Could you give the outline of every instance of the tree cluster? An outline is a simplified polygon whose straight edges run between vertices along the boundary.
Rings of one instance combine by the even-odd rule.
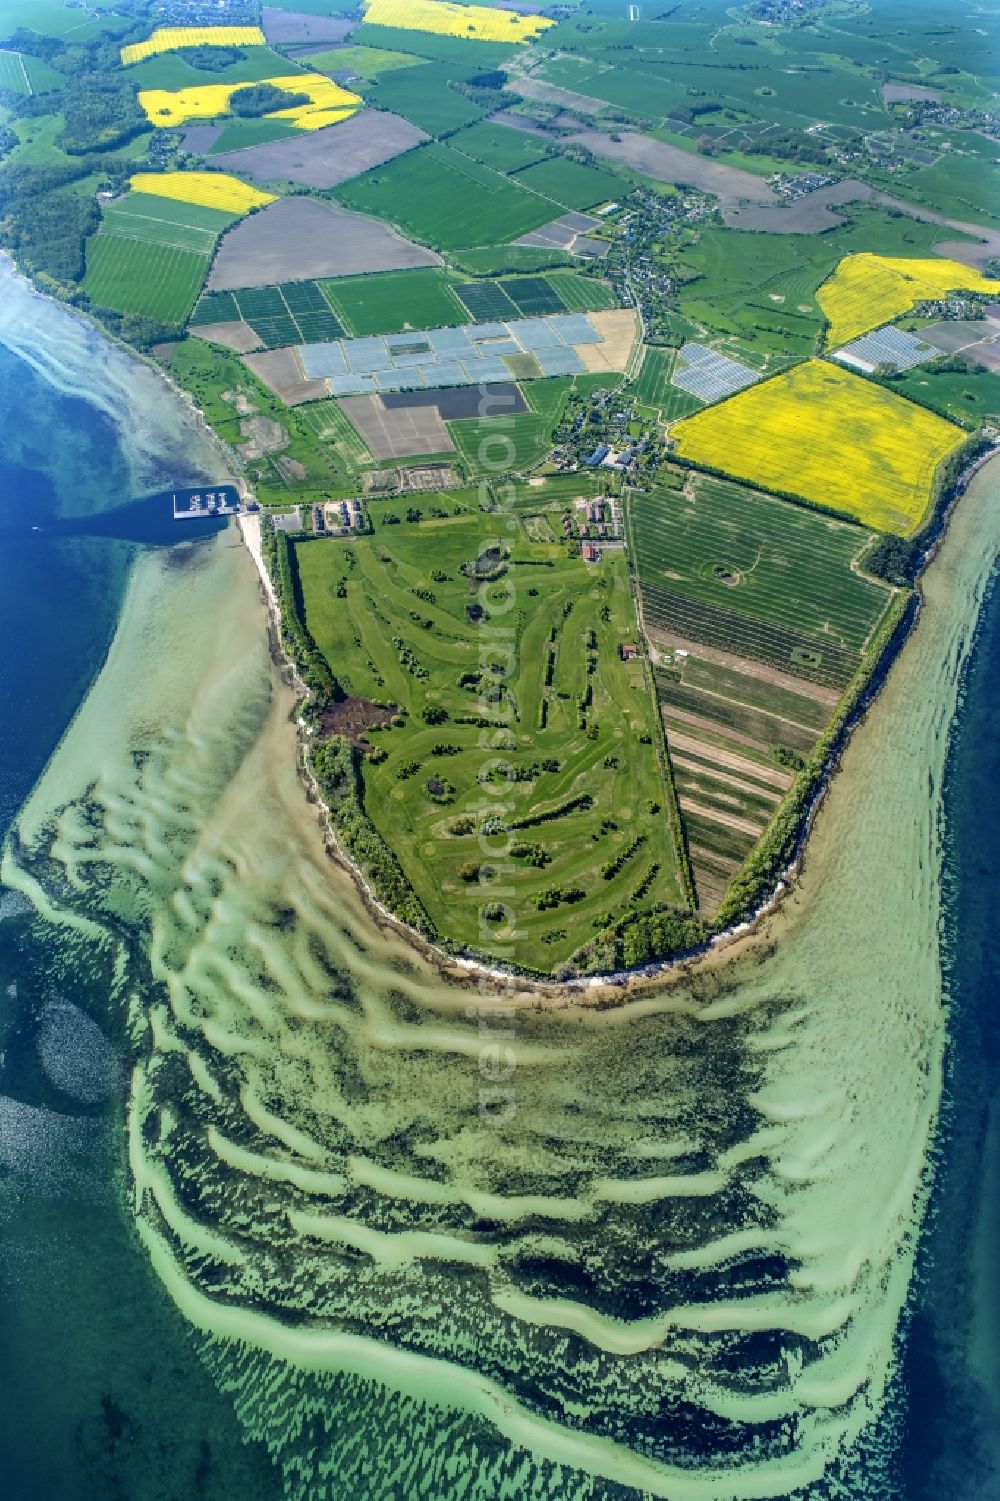
[[[281,608],[282,642],[289,657],[295,662],[300,678],[312,695],[309,711],[314,718],[330,701],[344,699],[345,693],[313,639],[306,625],[301,589],[293,548],[286,533],[266,523],[262,526],[262,553]]]
[[[75,191],[70,185],[88,170],[71,164],[43,166],[9,164],[0,171],[0,240],[32,272],[46,276],[62,286],[80,281],[84,274],[84,241],[99,226],[99,211],[94,197]]]
[[[435,936],[433,924],[403,873],[394,855],[367,815],[364,806],[362,781],[359,768],[359,753],[343,736],[334,736],[317,745],[312,753],[311,764],[322,796],[330,811],[330,820],[343,848],[361,869],[381,900],[405,921],[427,936]]]
[[[290,93],[265,82],[241,87],[230,96],[229,107],[232,114],[242,118],[257,118],[277,111],[310,104],[310,96],[304,92]]]

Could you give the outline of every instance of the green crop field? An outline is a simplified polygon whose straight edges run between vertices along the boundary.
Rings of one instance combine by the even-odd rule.
[[[448,64],[448,76],[459,81],[484,71],[500,67],[522,49],[516,44],[485,42],[456,36],[378,25],[363,24],[352,30],[351,44],[403,53]]]
[[[624,178],[597,167],[586,165],[557,155],[547,160],[525,168],[515,173],[514,182],[546,195],[555,202],[570,210],[585,210],[615,199],[628,190],[628,184]]]
[[[564,268],[572,267],[575,263],[574,258],[565,251],[516,245],[493,247],[467,248],[450,252],[449,261],[456,267],[472,276],[480,277],[504,274],[508,272],[536,272],[555,267]]]
[[[432,143],[410,152],[335,189],[336,196],[345,205],[392,222],[419,241],[443,249],[514,239],[557,216],[558,208],[552,201],[518,187],[516,182],[494,172],[442,143]]]
[[[180,52],[167,51],[128,66],[127,79],[142,89],[177,90],[202,87],[215,83],[255,82],[270,78],[290,75],[304,70],[301,64],[266,47],[250,46],[242,49],[243,57],[218,69],[209,70],[193,67]]]
[[[484,798],[511,823],[528,816],[540,821],[516,833],[504,885],[512,887],[521,962],[551,969],[589,939],[609,914],[620,915],[635,890],[648,880],[643,900],[681,904],[678,858],[664,811],[665,798],[655,746],[655,711],[641,661],[621,662],[619,647],[637,635],[623,555],[589,566],[562,541],[532,542],[523,511],[513,532],[477,510],[475,494],[413,497],[424,519],[406,522],[404,500],[375,506],[375,535],[348,542],[316,539],[295,547],[307,622],[312,635],[350,693],[399,705],[406,713],[406,726],[369,734],[385,760],[362,764],[367,813],[391,846],[418,897],[441,932],[460,942],[483,947],[478,908],[491,897],[471,867],[486,864],[476,830]],[[478,722],[488,695],[503,697],[503,717],[514,716],[510,747],[483,751]],[[509,580],[517,586],[514,610],[504,609],[502,645],[485,622],[470,623],[469,605],[508,598]],[[476,589],[469,576],[492,547],[501,579]],[[545,891],[562,894],[548,909],[537,904]],[[515,780],[494,759],[513,765]],[[602,873],[617,857],[621,868]],[[561,812],[575,798],[586,802]]]
[[[512,239],[533,229],[558,213],[558,204],[518,187],[516,183],[443,144],[433,144],[371,172],[338,190],[344,202],[398,223],[417,238],[444,248],[474,245],[478,242]]]
[[[572,312],[596,311],[615,308],[616,304],[614,294],[607,283],[596,278],[583,276],[573,271],[553,270],[547,274],[545,279],[562,300],[566,309]]]
[[[536,69],[534,76],[568,90],[586,95],[612,106],[630,116],[658,121],[685,103],[688,67],[684,68],[685,79],[676,81],[644,71],[625,70],[596,63],[589,58],[561,57],[554,60],[548,60]]]
[[[362,45],[341,47],[321,52],[310,52],[307,59],[309,68],[317,71],[331,73],[348,69],[369,80],[377,79],[380,75],[420,64],[424,59],[410,54]]]
[[[450,87],[450,81],[455,78],[461,79],[463,74],[448,63],[422,61],[418,58],[412,60],[420,66],[386,72],[366,85],[363,91],[367,101],[377,107],[391,110],[402,115],[432,136],[442,135],[481,118],[484,112],[480,106]]]
[[[248,119],[230,119],[223,124],[219,135],[205,154],[209,157],[258,145],[302,135],[301,131],[287,122],[275,119]]]
[[[937,369],[933,365],[916,368],[892,379],[890,388],[919,402],[948,417],[968,425],[987,419],[997,420],[1000,416],[1000,373],[977,367],[960,373]]]
[[[360,468],[371,461],[371,455],[363,439],[346,416],[336,400],[328,399],[306,404],[297,414],[299,423],[302,428],[315,434],[316,438],[322,442],[333,446],[350,465]]]
[[[818,235],[733,232],[709,226],[702,231],[696,245],[686,248],[677,266],[684,278],[678,286],[678,306],[682,315],[714,333],[734,335],[765,352],[804,356],[813,352],[824,322],[815,294],[843,256],[865,248],[882,255],[910,257],[928,254],[941,233],[938,226],[855,204],[838,211],[850,216],[844,225]]]
[[[103,29],[102,23],[96,22],[78,6],[66,4],[59,0],[4,0],[2,11],[2,34],[9,35],[22,26],[48,36],[62,37],[72,32],[84,35],[92,34]]]
[[[702,403],[691,394],[672,384],[671,378],[677,356],[675,350],[647,347],[644,352],[641,365],[634,386],[636,395],[643,404],[658,408],[665,421],[671,421],[701,407]]]
[[[601,100],[631,115],[656,120],[678,113],[693,93],[748,114],[800,129],[819,120],[870,129],[886,123],[887,115],[881,103],[877,80],[847,63],[833,66],[828,55],[802,59],[769,55],[763,48],[731,47],[724,68],[725,49],[714,41],[703,58],[664,55],[664,41],[646,51],[630,37],[626,43],[633,55],[628,67],[621,66],[621,50],[601,48],[595,37],[584,43],[578,31],[562,55],[549,56],[534,75],[561,87]],[[566,36],[569,28],[560,27],[557,36],[546,37],[546,47],[559,52],[558,36]],[[570,48],[587,56],[567,56]]]
[[[95,305],[139,315],[168,324],[182,324],[187,318],[202,287],[210,262],[208,254],[148,242],[112,233],[100,232],[88,241],[86,253],[87,268],[83,287]]]
[[[551,446],[551,435],[561,416],[567,398],[573,386],[574,377],[556,377],[530,381],[521,388],[531,410],[496,417],[464,419],[450,422],[448,427],[471,480],[502,471],[522,472],[531,468],[545,457]]]
[[[449,143],[456,149],[501,172],[510,172],[536,163],[551,155],[552,147],[545,140],[500,123],[485,121],[468,127],[449,139]]]
[[[452,291],[453,275],[437,267],[340,278],[322,283],[326,296],[347,330],[355,335],[391,333],[411,328],[418,329],[462,324],[470,321],[470,315]]]
[[[635,495],[630,503],[636,567],[643,587],[651,586],[809,636],[842,651],[857,653],[886,609],[888,588],[857,573],[850,566],[871,539],[867,531],[705,475],[693,481],[693,494],[662,488]]]
[[[32,95],[46,93],[65,85],[66,78],[40,58],[6,49],[0,49],[0,89],[20,95]]]
[[[131,192],[124,198],[105,205],[102,214],[102,231],[124,237],[212,255],[219,234],[237,220],[238,216],[207,207],[178,202],[159,196]]]
[[[27,73],[20,53],[14,51],[0,50],[0,89],[19,94],[29,94],[30,88]]]
[[[994,228],[1000,223],[1000,214],[995,187],[996,165],[995,143],[970,131],[952,132],[949,142],[950,150],[931,165],[920,168],[912,174],[898,175],[879,174],[878,185],[897,195],[963,221],[968,221]]]

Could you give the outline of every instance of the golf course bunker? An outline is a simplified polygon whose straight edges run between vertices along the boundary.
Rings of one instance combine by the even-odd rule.
[[[637,170],[658,181],[691,185],[717,197],[724,208],[748,201],[760,204],[777,204],[777,196],[762,179],[748,172],[708,158],[701,157],[639,132],[622,132],[618,141],[598,129],[585,129],[564,140],[564,144],[583,146],[597,156]]]
[[[311,199],[295,197],[278,201],[242,220],[222,238],[207,286],[212,291],[273,285],[291,281],[439,265],[440,257],[410,241],[376,219]]]
[[[728,227],[740,229],[781,233],[814,234],[844,224],[844,216],[831,211],[835,207],[854,202],[868,200],[872,195],[871,189],[858,180],[850,179],[785,202],[776,203],[772,195],[769,206],[732,207],[725,210],[723,216]]]
[[[436,405],[417,399],[407,398],[406,404],[389,406],[394,399],[391,395],[385,397],[371,395],[341,398],[339,403],[345,414],[361,435],[373,456],[378,459],[427,455],[454,451],[455,445]]]
[[[361,110],[346,121],[290,137],[218,155],[213,161],[223,170],[232,171],[259,182],[287,181],[318,188],[330,188],[401,155],[429,138],[425,132],[401,117],[387,111]]]

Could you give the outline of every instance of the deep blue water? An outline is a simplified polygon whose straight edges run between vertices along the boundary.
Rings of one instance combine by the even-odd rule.
[[[115,1019],[107,1015],[105,976],[78,968],[68,973],[44,925],[25,916],[0,921],[0,1391],[0,1496],[17,1501],[269,1501],[278,1494],[272,1465],[260,1449],[245,1445],[230,1408],[204,1372],[183,1323],[163,1296],[125,1218],[120,1197],[120,1100],[88,1110],[54,1090],[39,1066],[36,1042],[41,1007],[56,993],[75,1002],[114,1035]],[[172,520],[166,498],[133,497],[113,424],[87,401],[61,396],[0,344],[0,838],[38,778],[100,667],[111,640],[135,548],[190,541],[193,532]],[[221,523],[198,523],[198,535],[206,536]]]
[[[83,400],[57,398],[36,374],[0,344],[0,403],[4,432],[0,442],[0,704],[0,830],[5,830],[48,759],[101,661],[114,627],[126,563],[124,546],[96,547],[80,538],[53,539],[47,531],[59,516],[58,472],[52,473],[52,456],[31,432],[39,414],[46,413],[67,432],[82,431],[102,442],[109,459],[106,473],[91,480],[125,484],[124,472],[115,473],[117,454],[109,421]],[[63,485],[76,485],[73,473],[65,473]],[[25,411],[30,416],[26,433],[21,419]],[[6,435],[16,431],[19,441],[14,445]]]
[[[100,666],[112,636],[134,546],[167,546],[197,535],[204,538],[221,525],[215,522],[175,523],[163,496],[134,497],[111,419],[84,399],[60,395],[27,365],[0,344],[0,739],[0,838],[33,786]]]
[[[967,671],[963,704],[953,726],[944,792],[945,839],[943,957],[951,1010],[946,1109],[943,1116],[940,1171],[933,1216],[922,1255],[920,1289],[909,1334],[905,1379],[909,1414],[902,1456],[907,1501],[996,1501],[1000,1494],[1000,580],[995,576]]]

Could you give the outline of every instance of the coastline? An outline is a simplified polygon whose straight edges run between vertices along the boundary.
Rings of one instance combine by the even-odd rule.
[[[388,928],[437,965],[443,977],[473,976],[505,993],[509,1005],[573,1003],[586,994],[590,1005],[603,1007],[645,991],[687,982],[703,974],[712,974],[750,951],[764,936],[764,929],[796,895],[819,816],[843,773],[843,757],[855,735],[879,701],[894,667],[910,642],[924,613],[926,580],[958,509],[973,483],[993,465],[1000,479],[1000,449],[994,447],[974,460],[932,522],[922,564],[902,620],[889,637],[856,702],[836,732],[822,772],[802,812],[792,854],[770,888],[749,914],[734,921],[693,951],[631,969],[558,979],[493,964],[478,956],[453,953],[418,932],[385,905],[355,863],[342,850],[306,756],[307,741],[300,721],[297,750],[300,778],[309,802],[320,810],[323,839],[330,857],[349,875],[375,923]],[[236,517],[241,535],[256,568],[269,628],[273,659],[301,697],[307,692],[281,642],[280,607],[262,555],[259,512]]]
[[[923,613],[925,580],[967,489],[993,462],[1000,466],[1000,451],[992,449],[975,460],[933,524],[922,568],[915,584],[915,604],[903,629],[886,645],[883,655],[835,737],[823,771],[801,815],[794,852],[773,883],[753,910],[710,938],[696,950],[635,968],[560,979],[493,964],[478,956],[453,953],[413,929],[382,902],[357,865],[342,850],[328,818],[329,812],[307,763],[301,723],[297,728],[296,749],[299,777],[307,801],[318,809],[326,852],[350,878],[372,920],[382,929],[391,931],[436,966],[443,979],[475,977],[514,1006],[574,1004],[584,996],[590,1006],[602,1009],[646,992],[685,983],[703,975],[716,975],[761,942],[772,943],[767,928],[797,893],[820,813],[843,775],[843,757],[854,736],[880,698],[893,667],[909,643]],[[214,452],[227,465],[227,474],[246,499],[253,494],[244,476],[238,474],[228,447],[219,439],[188,392],[179,387],[159,364],[112,334],[87,313],[38,289],[6,252],[0,251],[0,274],[15,278],[27,294],[77,316],[90,331],[165,383]],[[240,538],[254,565],[265,610],[272,658],[288,681],[297,701],[306,691],[282,645],[280,607],[262,555],[259,512],[236,516]]]
[[[666,1265],[662,1315],[673,1332],[711,1315],[715,1329],[739,1329],[749,1307],[713,1269],[729,1266],[744,1219],[734,1213],[729,1184],[760,1204],[760,1241],[790,1258],[789,1286],[765,1287],[752,1310],[779,1339],[793,1316],[819,1358],[780,1391],[753,1390],[749,1401],[805,1414],[800,1442],[774,1470],[748,1458],[746,1495],[787,1494],[789,1473],[804,1479],[826,1466],[834,1443],[850,1446],[881,1403],[910,1286],[914,1228],[927,1203],[946,1019],[939,992],[936,791],[974,609],[996,549],[991,469],[958,510],[922,587],[928,603],[870,714],[848,745],[792,888],[768,920],[657,984],[581,988],[504,985],[505,997],[524,1008],[516,1023],[518,1118],[506,1134],[477,1114],[483,987],[462,963],[450,971],[372,917],[347,872],[331,868],[297,772],[293,693],[268,656],[249,551],[229,528],[179,566],[150,551],[137,563],[109,662],[19,824],[23,840],[4,860],[13,887],[41,899],[61,931],[89,919],[86,943],[120,932],[121,900],[106,893],[134,890],[135,982],[126,984],[129,1049],[137,1061],[130,1100],[142,1162],[133,1207],[166,1290],[211,1340],[217,1369],[245,1360],[246,1344],[225,1343],[247,1301],[267,1307],[252,1334],[280,1370],[307,1361],[291,1330],[353,1321],[369,1282],[372,1313],[359,1369],[393,1385],[381,1310],[390,1306],[403,1344],[413,1315],[376,1263],[349,1279],[347,1313],[302,1305],[300,1286],[332,1288],[337,1252],[315,1237],[334,1185],[355,1178],[353,1214],[382,1253],[380,1204],[426,1230],[426,1206],[445,1195],[481,1215],[505,1211],[504,1239],[528,1249],[536,1207],[584,1252],[588,1217],[623,1203],[633,1237],[648,1201],[650,1245],[662,1241],[662,1198],[680,1223],[690,1205],[701,1224],[691,1262]],[[569,1327],[608,1368],[620,1359],[621,1309],[587,1313],[586,1301],[510,1303],[503,1277],[455,1324],[473,1282],[438,1266],[422,1287],[444,1305],[410,1340],[461,1368],[466,1328],[482,1341],[484,1369],[517,1321],[518,1343],[504,1370],[540,1369]],[[542,1455],[574,1438],[576,1415],[528,1426],[516,1419],[513,1376],[489,1419],[508,1440]],[[708,1384],[680,1388],[737,1424],[754,1422],[751,1405],[711,1384],[711,1350],[695,1331]],[[641,1405],[647,1360],[667,1384],[682,1380],[658,1347],[613,1367]],[[534,1181],[512,1171],[522,1152],[531,1174],[554,1110],[566,1167]],[[268,1249],[292,1225],[297,1275],[287,1287]],[[188,1249],[228,1258],[225,1286],[204,1280]],[[603,1472],[632,1473],[627,1453],[607,1443],[593,1464]],[[447,1371],[449,1400],[466,1406],[475,1392]],[[183,1139],[151,1128],[192,1109]],[[707,1476],[697,1494],[718,1501],[727,1481]],[[186,1188],[203,1180],[202,1213],[191,1214]],[[161,652],[160,622],[174,621],[173,654]],[[357,1068],[375,1105],[358,1115]],[[660,1494],[676,1493],[674,1474],[649,1477]],[[692,1264],[706,1275],[704,1300],[687,1281]],[[410,1120],[433,1154],[409,1151]],[[715,1101],[736,1103],[715,1136]],[[595,1119],[581,1136],[580,1101]]]
[[[225,467],[225,482],[233,484],[244,499],[250,498],[252,494],[237,456],[212,428],[188,391],[176,382],[167,368],[143,351],[123,340],[86,310],[56,297],[36,285],[32,278],[20,269],[10,252],[0,248],[0,284],[6,278],[17,282],[22,292],[70,315],[99,339],[151,374],[165,385],[193,422],[202,437],[214,451]]]

